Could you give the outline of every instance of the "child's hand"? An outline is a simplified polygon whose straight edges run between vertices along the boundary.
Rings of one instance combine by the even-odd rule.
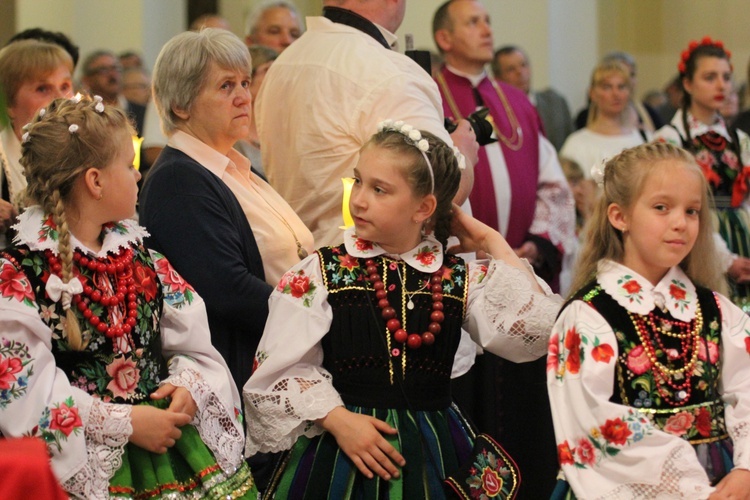
[[[192,419],[189,414],[172,412],[145,405],[137,405],[132,407],[131,416],[131,423],[133,431],[129,439],[130,442],[149,451],[160,454],[164,453],[175,444],[181,435],[180,427],[189,423]]]
[[[513,254],[512,250],[503,237],[496,231],[490,227],[462,211],[461,208],[454,204],[452,209],[453,215],[451,229],[451,233],[459,239],[459,245],[450,248],[448,252],[455,253],[478,252],[485,252],[492,255],[495,258],[501,258],[505,255]]]
[[[736,257],[727,271],[730,277],[740,284],[744,284],[750,282],[750,259],[743,257]]]
[[[197,412],[197,406],[188,390],[183,387],[177,387],[168,383],[163,385],[151,394],[151,398],[156,400],[171,396],[171,401],[167,411],[174,412],[189,414],[192,420]]]
[[[723,499],[742,500],[746,500],[750,499],[750,470],[742,469],[735,469],[722,479],[716,487],[716,491],[709,496],[709,500],[719,500]]]
[[[370,479],[374,477],[373,472],[385,480],[389,480],[393,477],[399,477],[399,472],[394,463],[401,467],[405,466],[405,459],[380,433],[396,434],[397,430],[391,427],[387,423],[371,416],[356,414],[342,407],[337,407],[326,416],[317,422],[335,437],[339,446],[354,463],[361,473]]]

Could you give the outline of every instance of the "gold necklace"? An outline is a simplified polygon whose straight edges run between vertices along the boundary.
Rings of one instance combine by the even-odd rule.
[[[490,113],[486,118],[491,124],[496,135],[507,147],[513,151],[517,151],[523,146],[523,133],[518,120],[504,93],[498,84],[492,78],[487,77],[499,98],[510,123],[512,132],[510,137],[504,136],[499,130]],[[438,82],[442,89],[449,107],[452,113],[457,120],[464,118],[461,113],[449,88],[442,74],[438,73],[437,78]]]
[[[282,214],[275,209],[263,196],[260,189],[258,187],[254,187],[259,196],[265,203],[268,207],[284,225],[289,231],[293,237],[296,245],[298,257],[302,260],[308,256],[308,252],[306,250],[301,244],[294,230]]]

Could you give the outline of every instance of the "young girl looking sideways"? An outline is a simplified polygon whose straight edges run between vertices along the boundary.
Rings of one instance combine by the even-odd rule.
[[[558,317],[550,339],[547,368],[548,384],[560,464],[574,495],[583,498],[709,498],[747,498],[750,487],[750,318],[718,292],[725,286],[715,261],[706,181],[690,153],[666,143],[654,143],[626,150],[606,163],[603,174],[603,193],[588,227],[590,231],[578,265],[573,297]],[[562,481],[552,498],[561,498],[571,493]],[[680,179],[680,189],[675,189],[674,179]]]
[[[240,400],[223,359],[211,345],[204,303],[161,255],[145,250],[141,240],[148,234],[133,221],[139,174],[134,168],[133,131],[124,112],[94,99],[57,100],[39,112],[23,134],[22,157],[30,207],[20,216],[14,246],[0,254],[0,389],[0,434],[7,436],[39,435],[47,444],[55,473],[69,495],[86,498],[132,498],[258,496],[242,456],[243,434],[238,411]]]
[[[530,266],[518,258],[500,234],[451,206],[461,176],[453,150],[434,136],[388,120],[362,149],[349,202],[355,226],[346,231],[343,246],[322,248],[287,273],[271,296],[269,318],[256,357],[257,367],[243,390],[249,417],[246,453],[290,450],[268,492],[282,498],[412,498],[443,498],[442,480],[468,458],[474,437],[463,416],[451,403],[450,376],[462,325],[482,348],[518,363],[539,358],[560,302],[533,273]],[[494,259],[468,263],[442,249],[452,227],[463,252],[483,250]]]
[[[731,298],[746,312],[750,312],[750,216],[747,209],[748,177],[750,170],[750,138],[743,132],[728,128],[720,113],[722,106],[730,96],[732,85],[732,69],[729,51],[725,50],[721,42],[705,38],[698,42],[692,42],[684,52],[678,66],[684,90],[682,108],[677,111],[670,124],[661,128],[655,135],[656,139],[681,146],[692,153],[706,178],[713,195],[713,203],[718,220],[718,233],[726,244],[720,247],[720,259],[725,270],[732,279]]]

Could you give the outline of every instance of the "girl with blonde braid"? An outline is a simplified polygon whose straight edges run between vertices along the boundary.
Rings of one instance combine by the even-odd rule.
[[[0,254],[0,433],[5,437],[38,436],[46,442],[56,476],[70,496],[88,498],[194,498],[257,497],[251,474],[242,458],[243,435],[239,415],[240,401],[225,364],[211,344],[203,301],[162,256],[142,247],[146,231],[129,218],[134,216],[139,174],[134,168],[133,130],[122,110],[102,104],[100,98],[55,101],[40,111],[22,135],[22,158],[30,207],[20,216],[14,245]]]

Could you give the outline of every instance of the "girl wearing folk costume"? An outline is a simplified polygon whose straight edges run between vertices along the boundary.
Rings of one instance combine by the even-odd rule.
[[[593,172],[604,189],[590,224],[590,234],[580,259],[573,297],[562,311],[552,331],[547,362],[547,378],[560,463],[566,481],[560,481],[552,498],[749,498],[750,487],[750,318],[722,294],[711,291],[727,286],[715,261],[707,183],[691,154],[671,144],[653,143],[626,150],[607,162],[605,170]],[[674,179],[680,179],[680,189],[674,189]]]
[[[321,248],[286,274],[271,296],[269,318],[256,355],[256,368],[243,390],[248,416],[246,454],[292,449],[285,456],[269,489],[280,498],[437,498],[444,497],[442,481],[469,456],[474,436],[463,416],[451,402],[450,376],[462,325],[481,347],[518,363],[539,358],[544,349],[560,300],[513,251],[500,234],[450,205],[461,176],[454,151],[432,135],[388,119],[362,149],[349,206],[354,222],[341,246]],[[488,471],[481,464],[468,470],[475,491],[496,494],[510,481],[507,470]],[[451,230],[461,241],[454,251],[484,251],[494,258],[469,263],[442,249]]]
[[[720,259],[730,279],[732,300],[745,311],[750,313],[750,224],[750,214],[748,210],[748,175],[750,171],[750,139],[743,131],[728,129],[719,111],[731,92],[732,69],[729,50],[724,49],[722,42],[705,37],[699,42],[693,41],[683,53],[678,67],[684,90],[683,106],[675,115],[670,123],[656,132],[656,139],[684,147],[694,155],[710,186],[718,219],[718,231],[726,246],[719,240]]]
[[[242,456],[243,436],[239,411],[240,400],[223,359],[211,345],[204,303],[161,255],[143,249],[145,230],[128,218],[134,215],[139,174],[133,167],[132,128],[125,113],[96,99],[55,100],[49,107],[40,111],[23,135],[21,162],[28,180],[27,195],[32,205],[20,216],[14,246],[0,255],[0,433],[8,438],[25,435],[40,436],[47,444],[54,472],[70,496],[88,498],[188,498],[257,497],[257,491]]]

